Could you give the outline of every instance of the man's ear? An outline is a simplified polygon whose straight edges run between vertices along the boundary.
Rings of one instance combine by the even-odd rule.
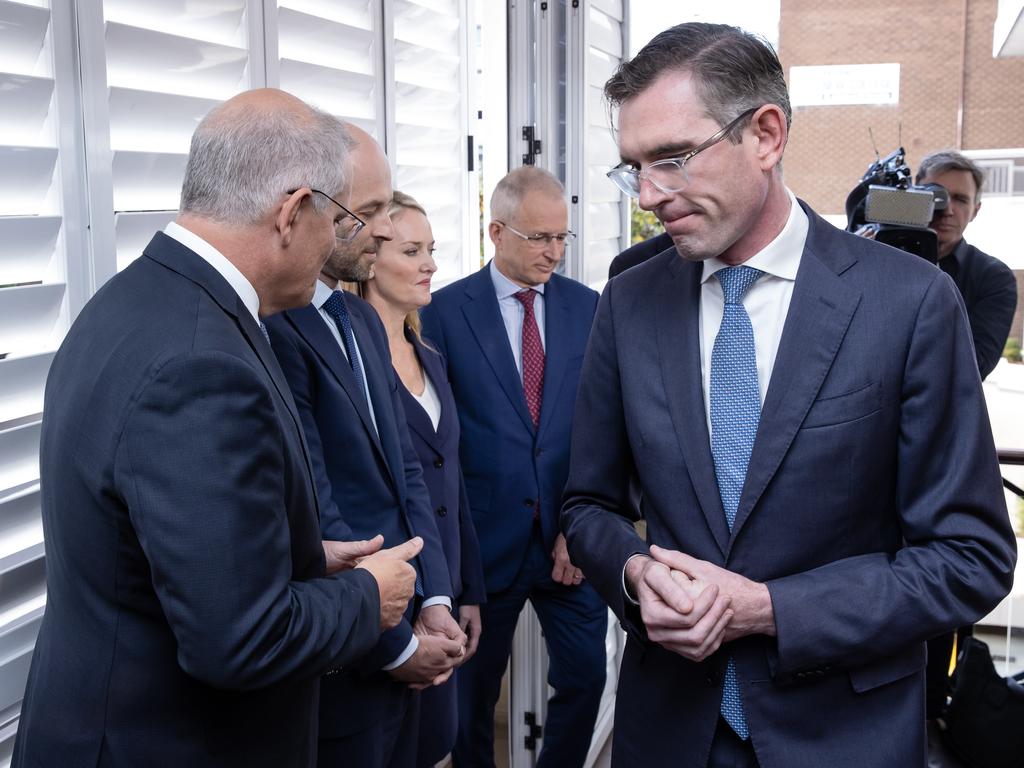
[[[292,192],[277,211],[275,217],[275,226],[280,236],[282,245],[288,245],[293,234],[294,227],[300,213],[304,199],[312,196],[311,188],[305,187]]]
[[[499,242],[502,227],[497,221],[490,221],[488,228],[488,233],[491,240],[494,245],[497,246]]]
[[[982,204],[980,200],[975,203],[973,212],[971,216],[970,221],[974,220],[980,210],[981,204]]]
[[[766,104],[759,109],[751,119],[751,127],[754,136],[758,142],[757,149],[757,154],[762,170],[771,171],[781,162],[788,139],[788,129],[785,115],[781,108],[774,104]]]

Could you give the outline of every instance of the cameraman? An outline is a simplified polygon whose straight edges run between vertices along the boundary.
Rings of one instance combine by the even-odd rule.
[[[953,279],[963,298],[966,307],[980,374],[983,380],[994,369],[1002,353],[1015,312],[1017,296],[1016,282],[1013,273],[1004,263],[968,244],[963,238],[963,231],[979,212],[983,173],[977,165],[958,152],[948,150],[931,153],[922,160],[916,178],[916,184],[936,183],[948,190],[949,202],[945,209],[936,211],[930,226],[938,234],[938,266]]]

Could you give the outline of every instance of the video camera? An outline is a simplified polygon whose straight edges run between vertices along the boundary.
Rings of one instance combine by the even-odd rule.
[[[846,201],[847,231],[863,234],[872,233],[875,240],[920,256],[934,264],[938,262],[938,248],[937,235],[929,226],[936,210],[944,210],[948,204],[948,193],[942,186],[935,184],[913,185],[911,171],[906,162],[904,147],[899,147],[889,155],[872,163],[856,187],[849,194]]]

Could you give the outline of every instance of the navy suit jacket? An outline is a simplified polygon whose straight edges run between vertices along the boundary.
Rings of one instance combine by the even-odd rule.
[[[199,256],[160,232],[137,261],[108,282],[83,309],[56,355],[47,381],[40,458],[48,599],[23,706],[14,759],[15,766],[313,766],[316,760],[316,708],[320,674],[367,652],[379,635],[378,591],[371,575],[361,570],[325,579],[315,491],[296,409],[275,358],[253,318],[228,283]]]
[[[439,290],[421,313],[424,336],[433,342],[447,361],[448,376],[458,407],[462,432],[460,455],[467,491],[480,545],[488,593],[499,592],[510,584],[519,569],[528,546],[538,503],[544,543],[550,550],[559,531],[558,515],[568,470],[571,423],[581,365],[597,301],[596,292],[563,276],[553,274],[544,291],[546,359],[539,429],[535,430],[524,396],[521,376],[517,370],[488,267]]]
[[[323,538],[335,540],[367,539],[383,533],[385,547],[393,547],[418,534],[424,539],[424,549],[415,560],[425,596],[453,596],[446,564],[418,458],[411,444],[399,392],[401,385],[392,367],[385,331],[374,309],[356,296],[345,295],[373,404],[376,430],[363,392],[358,388],[351,367],[319,311],[311,304],[267,319],[271,341],[292,392],[304,428],[321,505],[320,521]],[[417,600],[413,600],[401,624],[382,634],[377,646],[354,667],[324,678],[321,695],[321,738],[357,733],[381,717],[390,696],[399,695],[406,687],[379,670],[400,655],[410,642]]]
[[[447,560],[455,601],[460,604],[478,605],[486,601],[486,594],[479,545],[469,506],[459,461],[460,431],[456,406],[446,374],[444,361],[437,352],[429,348],[412,334],[408,334],[423,368],[435,387],[442,408],[436,431],[425,410],[403,385],[400,390],[412,444],[419,458],[443,549]]]
[[[808,211],[810,226],[733,529],[727,527],[713,467],[702,389],[698,330],[701,264],[685,261],[674,252],[663,253],[609,281],[601,300],[580,384],[571,468],[562,517],[571,556],[623,621],[629,633],[618,689],[613,761],[626,765],[705,766],[719,714],[725,660],[734,658],[753,743],[762,768],[924,766],[924,640],[984,616],[1010,589],[1016,554],[971,340],[955,287],[946,275],[915,256],[839,231]],[[646,548],[634,531],[628,488],[632,471],[639,477],[648,541],[703,559],[769,585],[778,637],[750,636],[727,645],[705,662],[694,664],[648,641],[637,611],[624,602],[622,577],[625,560]]]
[[[608,278],[611,279],[627,269],[643,262],[674,246],[671,236],[663,232],[658,235],[633,245],[620,253],[614,258],[609,266]]]

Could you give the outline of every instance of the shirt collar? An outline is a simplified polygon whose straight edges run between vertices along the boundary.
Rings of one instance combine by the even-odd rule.
[[[772,241],[743,264],[757,269],[769,275],[791,281],[795,281],[806,240],[809,224],[808,218],[791,191],[787,187],[786,191],[791,205],[788,219],[782,230]],[[719,270],[731,266],[714,257],[704,261],[701,282],[705,282]]]
[[[965,239],[961,238],[950,255],[954,258],[958,265],[962,265],[963,264],[968,246]]]
[[[510,297],[524,290],[523,286],[518,285],[505,276],[497,267],[494,258],[489,264],[489,271],[498,300]],[[543,295],[545,291],[546,283],[541,283],[530,287],[533,290]]]
[[[259,298],[257,292],[245,276],[221,253],[213,246],[193,232],[173,221],[165,226],[164,233],[192,251],[209,264],[226,280],[242,301],[255,320],[259,324]]]
[[[323,305],[331,296],[334,290],[320,279],[318,279],[315,286],[314,294],[312,299],[312,303],[318,310],[322,309]]]

